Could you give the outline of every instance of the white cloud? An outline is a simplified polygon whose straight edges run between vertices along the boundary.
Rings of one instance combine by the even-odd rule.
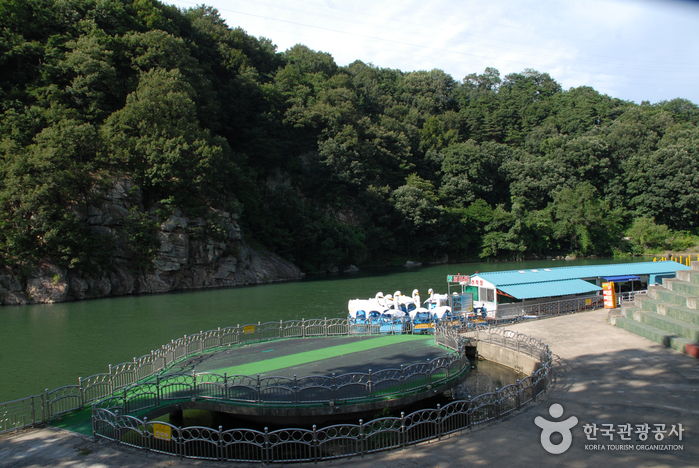
[[[612,96],[634,101],[649,100],[653,102],[683,97],[699,104],[699,65],[696,60],[699,54],[699,6],[695,3],[664,0],[594,0],[583,2],[545,0],[535,3],[520,1],[437,0],[429,2],[383,0],[343,2],[332,0],[209,0],[231,27],[240,26],[250,34],[270,38],[282,51],[300,42],[313,49],[331,53],[340,66],[359,60],[382,67],[407,71],[436,68],[444,70],[458,80],[471,73],[482,73],[487,66],[498,68],[502,75],[531,68],[548,73],[566,88],[587,85]],[[171,3],[184,8],[194,6],[195,2],[178,0]]]

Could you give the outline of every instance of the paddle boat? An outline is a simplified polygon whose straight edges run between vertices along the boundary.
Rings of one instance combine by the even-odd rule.
[[[434,329],[434,321],[431,313],[428,309],[424,308],[417,308],[410,313],[410,319],[412,323],[413,333],[432,333]]]
[[[429,310],[433,320],[437,323],[447,323],[451,324],[454,322],[460,322],[459,317],[452,314],[451,308],[448,306],[439,306],[433,308]]]
[[[387,295],[384,299],[384,304],[390,309],[399,310],[406,314],[410,314],[410,312],[416,309],[420,306],[420,299],[418,290],[414,290],[411,297],[403,295],[400,291],[396,291],[393,295]]]
[[[391,333],[398,334],[404,332],[409,321],[406,313],[398,309],[392,309],[387,307],[383,297],[377,294],[376,298],[367,300],[361,299],[350,300],[348,304],[348,318],[352,327],[363,332],[367,332],[366,326],[378,327],[374,331],[381,333]]]
[[[430,288],[427,293],[431,295],[425,302],[425,307],[429,310],[434,309],[438,307],[444,307],[449,306],[449,294],[435,294],[433,289]]]
[[[348,318],[351,323],[360,324],[369,324],[376,323],[378,320],[388,309],[380,304],[375,300],[354,299],[349,301],[348,306],[349,313]]]
[[[381,316],[378,321],[380,328],[380,333],[387,333],[400,334],[406,331],[406,326],[410,321],[408,315],[400,310],[388,309]]]

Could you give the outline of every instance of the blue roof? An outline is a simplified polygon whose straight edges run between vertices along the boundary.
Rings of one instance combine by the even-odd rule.
[[[531,283],[499,287],[498,289],[518,299],[526,299],[542,297],[564,296],[594,292],[602,290],[602,288],[584,280],[577,279],[538,283]]]
[[[662,274],[674,273],[679,270],[686,270],[691,268],[674,261],[662,261],[658,262],[645,262],[599,265],[578,266],[547,268],[531,270],[520,270],[500,271],[479,273],[475,275],[493,284],[497,287],[508,285],[557,281],[588,278],[599,278],[611,276],[639,275]]]
[[[643,275],[674,275],[676,271],[690,269],[690,267],[674,261],[661,261],[659,262],[645,262],[548,268],[538,269],[501,271],[480,273],[473,275],[487,281],[503,292],[519,299],[524,299],[540,297],[549,297],[579,294],[601,290],[599,287],[584,280],[616,276],[625,277]]]
[[[640,277],[636,275],[624,275],[620,276],[607,276],[603,277],[605,280],[615,282],[623,282],[631,280],[640,280]]]

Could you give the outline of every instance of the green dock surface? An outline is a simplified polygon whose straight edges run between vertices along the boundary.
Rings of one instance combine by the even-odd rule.
[[[238,346],[189,358],[168,369],[168,373],[188,373],[194,370],[199,373],[205,372],[230,375],[293,376],[323,375],[367,372],[370,368],[374,371],[422,362],[448,354],[449,350],[434,344],[434,338],[430,335],[385,335],[377,336],[329,337],[288,339]]]
[[[384,369],[394,369],[434,359],[448,354],[450,350],[435,344],[433,335],[382,335],[372,336],[295,338],[231,346],[217,351],[190,357],[164,370],[161,374],[205,372],[218,374],[260,376],[302,377],[313,375],[340,375],[350,373],[365,373],[371,370],[375,372]],[[92,436],[91,410],[87,408],[67,415],[51,422],[52,426]]]

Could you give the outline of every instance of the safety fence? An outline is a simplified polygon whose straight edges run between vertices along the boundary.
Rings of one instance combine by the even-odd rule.
[[[293,428],[274,430],[231,429],[199,427],[178,427],[167,423],[140,419],[103,406],[110,406],[93,404],[93,429],[95,436],[150,451],[191,458],[237,462],[281,463],[321,461],[354,456],[363,456],[369,453],[400,448],[425,441],[435,439],[494,420],[520,408],[546,390],[551,380],[551,353],[548,346],[531,337],[507,330],[481,326],[470,329],[464,337],[453,329],[439,326],[435,330],[436,342],[462,350],[465,340],[476,339],[489,342],[539,359],[540,368],[531,375],[494,392],[407,414],[401,412],[400,417],[385,417],[366,422],[360,419],[358,424],[342,424],[319,428],[314,424],[311,429]]]
[[[0,404],[0,433],[6,432],[34,425],[47,423],[65,414],[86,407],[91,403],[121,393],[126,389],[150,379],[154,379],[174,364],[195,355],[237,345],[287,338],[299,338],[339,336],[425,333],[425,330],[416,330],[409,324],[354,324],[347,319],[331,318],[294,320],[241,325],[196,333],[174,340],[151,353],[117,365],[109,365],[108,373],[101,373],[78,379],[78,385],[70,385],[51,390],[47,389],[41,394]],[[233,377],[219,376],[215,377],[200,377],[198,382],[207,384],[199,387],[198,392],[203,388],[209,388],[212,392],[231,387]],[[228,392],[236,396],[236,391],[246,394],[243,399],[261,399],[258,395],[252,396],[258,383],[247,380],[236,386],[237,390]],[[436,379],[443,368],[445,374],[453,374],[456,363],[437,362],[431,375]],[[173,377],[170,388],[192,386],[195,382],[187,382],[188,377]],[[288,390],[292,382],[280,382],[275,387],[281,392],[287,392],[288,398],[294,398]],[[375,380],[363,377],[363,385],[369,385]],[[305,381],[300,384],[315,387],[312,381]],[[397,381],[401,377],[389,377]],[[423,368],[420,372],[431,372]],[[333,385],[325,382],[324,387]],[[413,374],[411,379],[418,380]]]
[[[497,311],[497,319],[510,321],[518,319],[535,318],[539,318],[599,308],[603,306],[603,296],[592,295],[568,299],[528,304],[524,303],[499,304]]]
[[[204,401],[209,400],[231,404],[243,404],[247,407],[276,405],[285,407],[326,405],[333,407],[350,404],[355,405],[416,394],[434,389],[440,389],[458,381],[469,370],[469,362],[462,349],[443,357],[436,358],[426,362],[400,366],[400,368],[366,372],[324,376],[318,375],[291,378],[278,376],[269,377],[207,373],[171,374],[156,376],[155,380],[138,383],[116,392],[106,399],[95,402],[96,407],[127,414],[184,401]]]
[[[647,296],[647,290],[639,290],[637,291],[630,291],[626,292],[618,293],[618,300],[619,304],[626,302],[634,302],[637,295],[638,296]]]

